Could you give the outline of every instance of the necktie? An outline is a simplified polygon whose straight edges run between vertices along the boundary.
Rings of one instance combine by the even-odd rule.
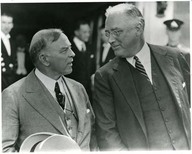
[[[143,75],[148,78],[149,78],[146,72],[144,67],[141,63],[138,57],[136,56],[134,56],[135,62],[135,68]]]
[[[61,93],[58,82],[56,82],[55,85],[55,90],[54,88],[55,91],[57,100],[59,104],[62,108],[63,110],[65,106],[65,98],[63,94]]]

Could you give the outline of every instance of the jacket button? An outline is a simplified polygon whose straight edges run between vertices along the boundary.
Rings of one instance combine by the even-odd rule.
[[[5,72],[6,72],[6,68],[2,68],[2,71]]]
[[[173,144],[175,144],[175,140],[173,138],[172,143]]]
[[[168,118],[165,118],[165,122],[168,122],[169,121]]]
[[[11,64],[10,62],[9,67],[12,68],[13,66],[12,62]]]
[[[168,133],[171,134],[172,132],[172,130],[168,130]]]

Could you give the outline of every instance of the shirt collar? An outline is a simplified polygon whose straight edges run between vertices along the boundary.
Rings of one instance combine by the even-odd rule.
[[[111,47],[110,43],[103,43],[103,47],[110,48]]]
[[[1,30],[1,35],[2,39],[10,39],[11,38],[10,34],[5,35]]]
[[[151,52],[148,51],[150,51],[148,46],[147,43],[144,43],[143,47],[142,48],[136,55],[139,59],[144,59],[144,58],[147,59],[145,58],[146,56],[147,55]],[[143,60],[141,60],[141,61],[142,61]]]
[[[55,80],[47,76],[41,72],[36,68],[35,70],[35,74],[38,78],[45,86],[48,90],[54,91],[55,87],[55,83],[58,82],[60,86],[62,83],[62,76],[57,80]]]
[[[150,51],[149,47],[146,42],[145,42],[142,48],[141,49],[136,55],[140,60],[142,64],[145,63],[145,62],[148,58],[150,55]],[[135,61],[133,57],[128,57],[130,58],[126,58],[126,59],[131,65],[135,66]]]
[[[73,39],[74,42],[79,50],[80,52],[82,49],[82,45],[85,45],[85,43],[75,36]]]

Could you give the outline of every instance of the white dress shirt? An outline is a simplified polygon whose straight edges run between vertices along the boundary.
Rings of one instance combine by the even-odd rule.
[[[78,38],[76,37],[74,37],[73,40],[76,45],[78,49],[78,50],[84,52],[82,51],[86,51],[86,47],[85,43]]]
[[[109,43],[104,43],[103,46],[102,61],[103,62],[104,62],[106,58],[108,53],[111,46]]]
[[[66,100],[65,98],[65,107],[67,103],[71,104],[72,102],[72,100],[70,96],[69,91],[68,91],[62,76],[57,80],[55,80],[49,77],[42,73],[36,68],[35,70],[35,74],[39,80],[40,80],[50,93],[52,95],[56,102],[57,102],[57,100],[56,95],[54,90],[55,88],[55,83],[58,82],[61,93],[65,96]]]
[[[10,41],[9,38],[10,40],[10,35],[9,34],[5,35],[1,30],[1,37],[6,49],[9,56],[11,55],[11,48]]]
[[[144,67],[147,74],[152,84],[152,79],[151,64],[151,56],[149,46],[148,47],[147,43],[145,43],[141,50],[134,56],[137,56],[138,57]],[[128,58],[125,59],[128,61],[134,68],[135,66],[135,59],[132,57]]]

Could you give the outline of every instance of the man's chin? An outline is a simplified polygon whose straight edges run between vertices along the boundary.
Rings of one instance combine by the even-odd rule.
[[[64,72],[63,75],[68,75],[72,73],[72,68],[69,70]]]

